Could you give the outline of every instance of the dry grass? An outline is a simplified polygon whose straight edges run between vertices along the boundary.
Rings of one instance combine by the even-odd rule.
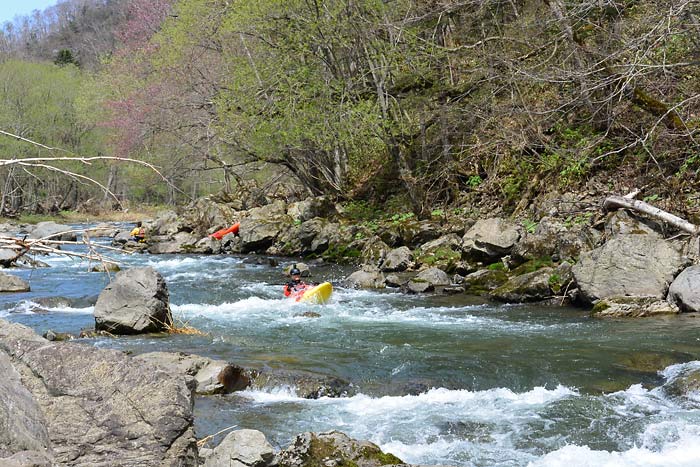
[[[208,334],[190,325],[188,321],[184,321],[179,318],[173,318],[173,323],[164,323],[166,330],[169,334],[194,335],[199,335],[204,336],[208,335]]]
[[[197,441],[197,443],[196,443],[199,448],[203,447],[209,443],[212,439],[218,435],[237,427],[237,425],[234,425],[223,429],[216,433],[211,435],[209,435]]]

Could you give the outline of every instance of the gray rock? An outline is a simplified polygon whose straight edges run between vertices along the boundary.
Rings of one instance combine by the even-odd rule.
[[[0,292],[26,292],[30,291],[30,285],[22,279],[16,276],[2,272],[0,272]]]
[[[9,457],[4,458],[0,458],[0,464],[4,467],[52,467],[56,465],[53,456],[43,452],[35,451],[21,451]]]
[[[195,466],[197,461],[193,422],[191,393],[182,377],[174,377],[145,362],[138,362],[118,351],[101,349],[77,344],[51,343],[35,335],[30,329],[0,320],[0,354],[7,358],[41,413],[30,417],[45,428],[56,464],[70,466],[110,466],[117,462],[121,466]],[[44,443],[40,428],[34,445],[41,447]],[[3,380],[9,372],[2,370]],[[19,392],[15,391],[11,397],[18,397]]]
[[[349,287],[360,288],[365,288],[380,289],[386,287],[386,280],[384,276],[379,270],[361,270],[354,272],[346,278],[346,282]]]
[[[574,265],[572,271],[584,300],[590,303],[605,297],[630,295],[635,296],[652,296],[664,299],[669,285],[677,273],[684,266],[685,262],[677,248],[672,244],[654,235],[639,234],[635,235],[623,235],[613,238],[601,247],[581,255],[579,262]]]
[[[50,453],[50,445],[48,433],[43,415],[36,401],[31,394],[22,384],[19,373],[13,367],[9,356],[0,350],[0,372],[3,376],[0,380],[0,457],[17,453],[23,451],[34,451],[46,453]]]
[[[611,212],[608,216],[605,226],[605,233],[607,238],[612,238],[618,235],[645,234],[660,236],[657,232],[661,230],[659,226],[636,216],[623,209]]]
[[[290,204],[287,208],[287,214],[295,221],[305,222],[316,217],[327,217],[331,216],[337,212],[334,203],[327,197],[321,196],[319,197],[311,198],[298,202]]]
[[[271,246],[283,230],[287,229],[292,222],[290,218],[285,214],[284,203],[280,202],[258,208],[251,209],[249,212],[250,216],[241,220],[240,223],[239,235],[241,242],[241,249],[243,253],[255,251],[260,252],[265,250]]]
[[[391,248],[382,240],[378,236],[374,236],[367,239],[364,244],[361,254],[361,260],[363,264],[373,267],[379,267],[385,260]]]
[[[227,393],[243,389],[251,383],[251,376],[246,370],[224,361],[215,360],[195,355],[191,355],[180,352],[176,353],[166,352],[152,352],[133,357],[138,360],[147,361],[167,371],[171,374],[184,376],[197,394],[216,394]]]
[[[416,262],[419,264],[425,264],[442,269],[451,273],[457,269],[459,263],[461,263],[462,251],[461,245],[463,241],[456,234],[450,233],[439,238],[421,245],[416,251]]]
[[[410,293],[427,293],[435,291],[435,286],[426,280],[422,280],[414,278],[408,281],[407,287],[406,285],[407,289]]]
[[[413,254],[409,248],[404,246],[390,250],[381,266],[382,272],[394,272],[403,271],[412,267],[413,265]]]
[[[192,253],[209,254],[220,254],[222,249],[221,241],[217,240],[212,237],[207,236],[197,241],[194,247],[191,251]]]
[[[115,237],[121,230],[113,224],[105,223],[100,223],[94,227],[85,230],[83,235],[91,238],[108,237]]]
[[[114,279],[99,295],[94,311],[96,331],[104,330],[114,334],[131,334],[164,331],[172,322],[172,317],[169,305],[169,293],[164,279],[160,273],[151,268],[135,268],[119,272]]]
[[[112,245],[115,246],[122,245],[128,242],[132,239],[130,232],[130,230],[118,230],[112,238]]]
[[[317,399],[321,397],[344,397],[353,394],[353,388],[350,383],[339,378],[298,370],[292,370],[272,369],[266,368],[253,375],[252,387],[259,388],[266,388],[285,387],[294,388],[298,397],[309,399]]]
[[[368,441],[359,441],[351,438],[339,431],[331,431],[322,433],[305,433],[297,435],[289,447],[282,451],[276,456],[275,463],[282,467],[296,467],[329,465],[336,466],[378,467],[384,465],[390,465],[405,464],[400,459],[391,454],[382,452],[378,446]]]
[[[543,268],[533,272],[520,275],[513,278],[490,293],[491,297],[497,300],[513,303],[517,303],[539,301],[549,298],[553,295],[550,285],[550,279],[554,272],[554,268]]]
[[[447,273],[440,269],[435,267],[431,267],[420,272],[418,274],[414,280],[424,281],[429,283],[434,286],[444,286],[449,285],[451,281]]]
[[[668,301],[678,306],[681,311],[686,312],[696,312],[700,311],[700,266],[696,265],[684,269],[675,279],[670,286],[667,297]]]
[[[581,253],[592,250],[600,240],[601,234],[596,230],[588,228],[584,225],[566,225],[560,221],[544,216],[538,223],[533,233],[525,232],[513,248],[511,256],[519,262],[541,259],[545,257],[558,258],[562,260],[567,260],[579,257]]]
[[[3,267],[4,263],[6,263],[14,259],[17,255],[17,251],[9,248],[1,247],[0,248],[0,267]],[[6,264],[7,267],[12,266],[12,264]]]
[[[158,236],[148,237],[149,241],[148,250],[151,254],[162,254],[185,253],[193,252],[196,248],[195,246],[200,239],[197,235],[189,232],[178,232],[167,240],[165,241],[158,241]]]
[[[38,222],[36,225],[28,229],[29,231],[29,238],[36,239],[50,239],[68,241],[74,241],[78,238],[75,232],[68,232],[74,229],[67,225],[58,224],[52,221]]]
[[[512,222],[501,218],[490,218],[478,221],[463,235],[463,250],[469,257],[474,259],[499,257],[508,254],[520,237],[518,226]]]
[[[656,315],[671,314],[675,314],[679,313],[678,307],[666,301],[655,296],[618,296],[616,297],[607,297],[597,302],[594,307],[592,313],[596,317],[612,317],[616,318],[637,317],[644,317]]]
[[[105,262],[92,267],[90,272],[119,272],[121,269],[119,265],[114,263],[107,263]]]
[[[260,431],[247,429],[230,432],[224,439],[207,457],[204,466],[207,467],[264,467],[270,465],[274,457],[274,451],[272,446],[266,439],[264,434]]]

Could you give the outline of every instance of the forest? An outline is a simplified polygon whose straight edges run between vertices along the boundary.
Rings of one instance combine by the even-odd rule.
[[[243,191],[289,200],[324,194],[342,201],[377,203],[383,210],[398,206],[419,216],[469,202],[492,202],[515,214],[542,194],[607,186],[611,192],[621,186],[643,187],[648,199],[666,201],[665,207],[693,217],[698,212],[698,172],[700,161],[700,0],[58,0],[54,6],[0,26],[0,216],[94,208],[119,209],[142,204],[179,205],[204,195],[233,196]]]

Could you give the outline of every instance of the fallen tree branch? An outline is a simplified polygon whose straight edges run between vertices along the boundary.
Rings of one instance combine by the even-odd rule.
[[[628,198],[619,196],[610,196],[604,201],[603,208],[607,211],[623,208],[640,212],[661,220],[679,229],[692,235],[698,235],[700,232],[700,227],[668,212],[655,207],[643,201]]]

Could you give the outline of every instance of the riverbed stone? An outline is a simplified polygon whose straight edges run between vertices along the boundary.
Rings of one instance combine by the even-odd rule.
[[[14,293],[19,292],[26,292],[30,291],[30,286],[27,282],[20,278],[14,275],[0,272],[0,292]]]
[[[354,387],[348,382],[339,378],[300,370],[290,370],[266,368],[259,371],[250,373],[252,376],[252,387],[257,388],[293,388],[298,397],[309,399],[317,399],[321,397],[343,397],[354,394]]]
[[[258,430],[246,429],[233,431],[228,434],[222,441],[206,458],[204,465],[206,467],[265,467],[270,465],[274,458],[275,454],[273,447],[267,440],[264,434]]]
[[[24,431],[10,433],[12,437],[24,436],[21,447],[30,447],[39,452],[48,444],[57,465],[97,467],[117,464],[121,466],[197,466],[191,394],[183,378],[170,375],[145,362],[137,362],[120,351],[101,349],[85,345],[45,341],[26,327],[0,320],[0,354],[6,367],[8,360],[13,370],[2,369],[4,384],[15,384],[11,394],[0,390],[0,397],[10,397],[22,402],[22,410],[26,418],[14,417],[13,424],[23,420]],[[19,381],[24,390],[17,386]]]
[[[604,318],[609,317],[617,318],[638,317],[645,317],[657,315],[678,314],[679,310],[677,306],[655,296],[615,296],[611,297],[607,297],[598,301],[593,308],[592,313],[594,317]]]
[[[467,293],[472,294],[481,294],[496,289],[508,281],[508,276],[504,269],[481,269],[472,273],[471,273],[464,277],[464,284],[468,286]]]
[[[163,331],[173,324],[172,317],[169,305],[169,292],[163,276],[152,268],[133,268],[117,273],[114,279],[100,294],[95,305],[95,329],[107,331],[113,334],[132,334]]]
[[[686,262],[675,245],[654,235],[643,234],[619,235],[609,241],[599,248],[582,254],[579,262],[574,265],[572,271],[584,301],[591,303],[603,298],[615,296],[650,296],[665,298],[668,287],[677,273],[685,266]]]
[[[553,294],[550,285],[550,280],[554,273],[554,269],[550,267],[546,267],[539,270],[517,276],[512,278],[507,282],[491,292],[490,296],[497,300],[512,303],[518,303],[540,301],[550,298]]]
[[[667,299],[672,303],[678,306],[682,312],[696,312],[700,311],[700,265],[695,265],[684,269],[675,279],[669,288]]]
[[[334,431],[315,433],[308,432],[297,435],[293,440],[290,446],[278,453],[274,462],[281,467],[326,466],[346,466],[369,467],[404,464],[402,460],[390,453],[385,453],[376,445],[368,441],[356,440],[339,431]]]

